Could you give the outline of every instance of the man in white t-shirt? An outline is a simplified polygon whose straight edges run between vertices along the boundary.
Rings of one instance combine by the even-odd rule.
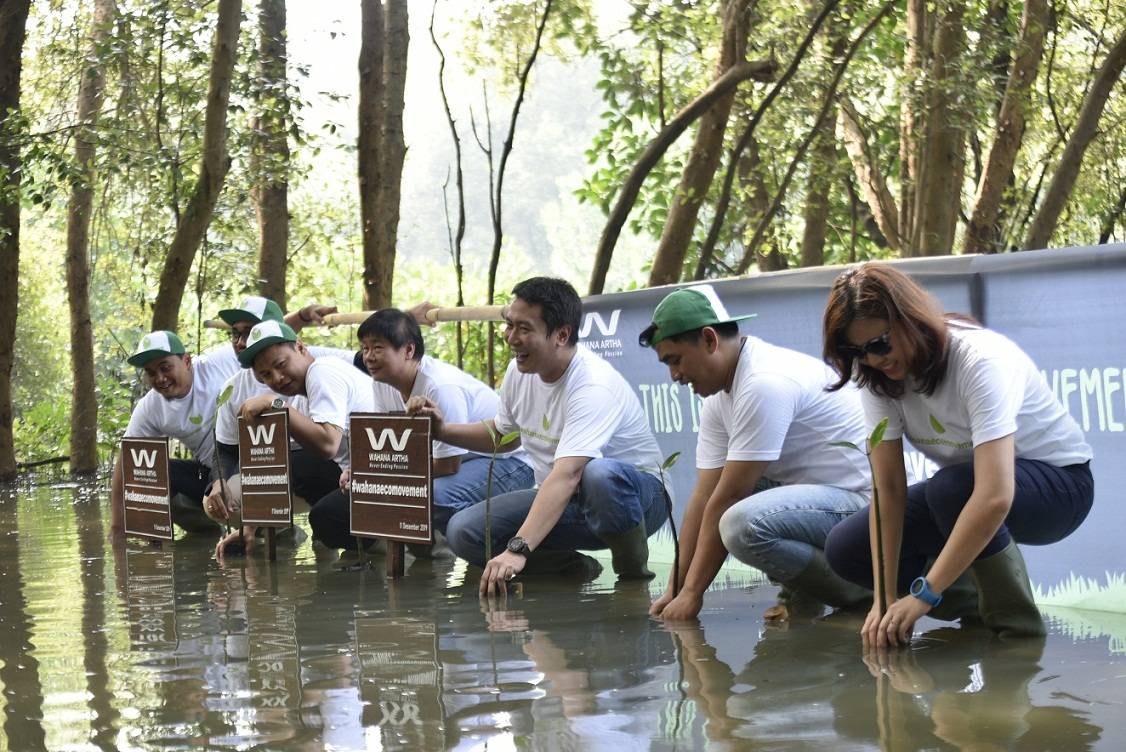
[[[672,574],[667,590],[651,607],[650,613],[670,621],[696,618],[702,606],[704,594],[729,552],[788,588],[834,606],[854,605],[871,599],[871,593],[842,579],[829,568],[823,552],[824,540],[832,526],[867,505],[870,482],[864,455],[832,443],[862,441],[865,421],[856,389],[826,392],[835,375],[824,363],[807,355],[770,344],[758,338],[740,335],[738,321],[752,316],[731,317],[709,284],[673,291],[655,308],[651,325],[639,336],[641,345],[653,348],[675,382],[688,385],[703,398],[696,454],[697,480],[680,528],[680,568]]]
[[[437,404],[448,423],[473,423],[492,419],[497,413],[498,395],[482,382],[454,366],[427,356],[420,327],[414,316],[398,309],[390,308],[375,312],[359,326],[358,333],[364,362],[373,379],[372,385],[377,412],[402,412],[411,396],[424,396]],[[444,536],[450,518],[457,512],[483,500],[488,490],[490,454],[469,451],[435,440],[432,444],[433,468],[433,527]],[[534,486],[533,473],[523,449],[498,453],[492,468],[492,492],[494,496]]]
[[[308,414],[299,411],[270,394],[256,395],[243,402],[239,413],[247,420],[254,420],[263,412],[275,408],[287,410],[291,438],[314,455],[334,461],[343,471],[349,467],[349,414],[357,412],[373,412],[374,402],[370,379],[349,363],[334,357],[314,357],[288,325],[274,321],[263,321],[251,329],[247,346],[239,355],[239,362],[246,368],[252,368],[257,378],[278,394],[288,397],[302,396],[308,400]],[[342,531],[330,520],[326,521],[317,510],[322,502],[342,492],[337,488],[321,499],[307,499],[312,507],[308,518],[315,538],[331,548],[355,546],[346,524]]]
[[[241,309],[227,309],[218,313],[230,326],[231,348],[215,347],[193,358],[174,333],[160,331],[144,336],[128,363],[143,370],[153,387],[135,406],[125,436],[135,438],[168,436],[179,440],[192,451],[193,460],[173,460],[170,466],[173,520],[185,530],[214,533],[220,528],[203,514],[202,501],[207,492],[215,457],[214,432],[217,399],[231,378],[239,371],[237,356],[253,323],[271,317],[282,319],[282,312],[275,303],[264,298],[246,298]],[[120,458],[115,466],[111,482],[111,536],[124,534]],[[312,303],[284,317],[299,329],[302,324],[319,320],[337,309]]]
[[[575,549],[610,549],[616,574],[625,578],[649,578],[647,538],[666,522],[665,493],[659,474],[661,454],[636,394],[622,376],[597,355],[578,343],[582,303],[573,287],[563,280],[538,277],[517,284],[505,316],[505,338],[514,356],[505,375],[495,418],[484,423],[447,423],[435,401],[417,395],[408,401],[407,412],[433,416],[436,439],[480,453],[493,451],[493,437],[518,432],[516,440],[528,453],[539,488],[498,495],[491,500],[492,550],[501,552],[486,562],[485,504],[477,504],[452,515],[447,528],[448,544],[456,554],[484,568],[479,588],[484,595],[505,591],[505,582],[520,573],[564,573],[589,575],[600,570],[598,563]]]

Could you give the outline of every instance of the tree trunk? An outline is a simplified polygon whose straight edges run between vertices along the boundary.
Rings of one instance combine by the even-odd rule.
[[[1030,89],[1036,78],[1043,51],[1043,46],[1048,19],[1048,8],[1046,0],[1026,0],[1020,38],[1000,107],[992,143],[985,160],[985,167],[979,183],[972,216],[966,234],[964,249],[967,253],[997,252],[1002,249],[998,221],[1003,193],[1013,178],[1013,168],[1022,143],[1025,126],[1025,111],[1028,105]]]
[[[734,97],[734,89],[715,102],[711,108],[701,116],[694,143],[677,191],[674,195],[653,262],[648,282],[649,287],[677,283],[680,279],[685,258],[697,221],[699,209],[706,196],[721,159],[724,136]],[[717,79],[738,62],[745,58],[748,27],[746,14],[749,0],[727,0],[723,6],[723,37],[716,72]]]
[[[288,132],[290,110],[287,86],[286,0],[259,0],[259,77],[257,95],[259,110],[255,143],[255,192],[259,230],[259,290],[261,295],[275,301],[284,311],[287,304],[287,289],[286,282],[289,238],[288,185],[290,159]]]
[[[748,79],[770,80],[777,67],[771,59],[741,63],[728,70],[724,75],[677,113],[646,147],[624,182],[600,239],[592,272],[589,294],[593,295],[602,294],[614,247],[646,176],[685,129],[711,107],[714,102]]]
[[[69,461],[71,473],[88,473],[97,470],[97,401],[95,387],[93,339],[89,295],[90,270],[89,255],[89,234],[94,194],[96,145],[95,131],[101,108],[105,80],[100,55],[116,15],[116,0],[96,0],[93,17],[89,58],[84,66],[78,89],[74,156],[77,176],[72,185],[68,214],[66,267],[70,325],[70,356],[73,382],[70,421]]]
[[[927,1],[923,0],[906,0],[906,18],[907,34],[904,58],[904,88],[901,94],[901,106],[899,159],[899,197],[898,219],[895,223],[895,241],[888,235],[884,225],[880,228],[892,248],[901,251],[912,236],[914,216],[914,183],[918,176],[919,148],[917,135],[922,117],[921,79],[929,43]],[[878,222],[887,221],[886,217],[882,220],[875,204],[869,202],[869,207]],[[866,186],[867,181],[857,171],[857,176],[862,188]]]
[[[844,142],[864,198],[881,232],[893,250],[901,251],[903,247],[900,238],[896,206],[890,191],[887,186],[881,170],[869,148],[870,141],[860,122],[859,117],[850,101],[843,96],[839,101],[839,112]]]
[[[1026,249],[1037,249],[1047,247],[1076,180],[1088,145],[1097,133],[1097,126],[1106,103],[1126,64],[1126,31],[1122,32],[1099,69],[1081,107],[1079,118],[1064,149],[1045,196],[1022,245]]]
[[[0,480],[12,478],[16,471],[15,451],[13,437],[13,417],[11,379],[13,365],[18,301],[21,165],[20,145],[23,128],[13,116],[19,117],[23,47],[30,0],[1,0],[0,5]]]
[[[153,312],[152,329],[176,330],[178,323],[179,309],[193,260],[206,231],[230,166],[230,157],[227,150],[227,110],[238,41],[242,0],[219,0],[217,25],[213,45],[199,176],[187,206],[180,218],[164,264]]]
[[[372,299],[369,310],[392,305],[393,281],[397,243],[397,232],[400,216],[401,179],[406,150],[403,126],[403,116],[409,40],[407,0],[386,0],[385,12],[384,61],[383,73],[384,89],[381,152],[383,163],[377,187],[381,197],[378,203],[380,213],[377,223],[380,266],[382,270],[382,287],[377,297]]]
[[[380,0],[362,0],[361,47],[359,58],[358,163],[362,240],[364,264],[363,281],[364,305],[368,311],[381,307],[381,302],[389,297],[390,283],[384,279],[386,272],[380,252],[380,230],[378,224],[382,215],[381,202],[383,195],[379,188],[382,181],[383,161],[383,142],[382,133],[384,98],[384,27],[383,10]]]
[[[960,89],[958,70],[965,44],[965,31],[963,27],[964,3],[960,0],[948,0],[941,4],[935,30],[932,53],[925,89],[926,115],[920,152],[919,171],[915,179],[914,210],[911,241],[907,244],[905,256],[947,255],[952,252],[956,223],[959,213],[965,154],[965,114],[960,111],[956,94]]]

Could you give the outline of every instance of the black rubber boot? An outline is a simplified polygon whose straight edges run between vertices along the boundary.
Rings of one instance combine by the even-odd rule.
[[[983,621],[998,637],[1033,637],[1044,636],[1046,632],[1042,617],[1034,601],[1025,563],[1015,541],[1011,541],[1000,553],[975,561],[969,569],[979,594],[979,610]]]
[[[620,579],[651,579],[655,575],[647,566],[648,554],[647,533],[643,522],[625,533],[607,533],[597,536],[608,546],[612,556],[612,567]]]

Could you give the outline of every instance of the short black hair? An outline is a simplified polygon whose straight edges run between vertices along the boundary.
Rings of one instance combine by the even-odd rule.
[[[512,294],[530,305],[539,305],[549,335],[566,325],[571,327],[568,344],[572,345],[577,344],[582,315],[582,302],[573,286],[565,280],[557,278],[541,277],[533,277],[520,282],[512,289]]]
[[[720,339],[733,339],[740,335],[739,321],[728,321],[709,325],[707,325],[716,332]],[[699,328],[690,330],[671,335],[663,339],[676,343],[697,343],[702,337],[703,326]],[[642,336],[649,332],[648,328]],[[651,332],[648,336],[652,336]]]
[[[413,360],[420,361],[426,351],[420,327],[412,316],[396,308],[385,308],[377,311],[362,322],[357,331],[358,339],[362,340],[368,337],[378,337],[390,343],[396,350],[401,349],[409,344],[414,345]]]

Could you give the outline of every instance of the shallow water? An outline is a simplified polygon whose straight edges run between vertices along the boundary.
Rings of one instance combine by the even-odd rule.
[[[477,599],[475,577],[457,562],[409,559],[406,577],[388,583],[381,570],[343,572],[305,541],[281,543],[276,563],[259,556],[216,563],[210,556],[213,541],[191,536],[159,549],[135,542],[115,548],[104,543],[105,489],[66,485],[0,490],[0,682],[3,686],[1,747],[10,750],[165,749],[522,749],[557,750],[616,749],[943,749],[1118,750],[1126,748],[1126,650],[1122,639],[1074,626],[1118,619],[1053,611],[1048,640],[1001,644],[979,630],[950,628],[927,620],[913,650],[865,661],[857,634],[859,616],[797,617],[781,628],[765,625],[762,617],[778,590],[735,573],[708,596],[700,624],[670,629],[645,617],[650,594],[643,585],[617,588],[609,575],[584,586],[562,581],[528,581],[520,596],[489,605]]]

